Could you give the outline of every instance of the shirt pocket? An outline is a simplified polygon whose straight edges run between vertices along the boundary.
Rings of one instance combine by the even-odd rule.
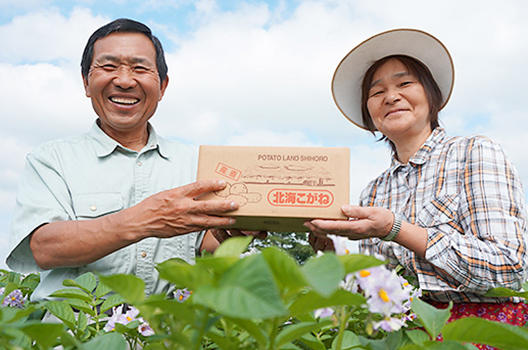
[[[421,209],[417,216],[417,222],[420,226],[425,228],[438,226],[443,224],[454,223],[459,219],[457,215],[458,209],[459,199],[457,195],[450,195],[446,194],[435,197]]]
[[[75,213],[77,219],[90,219],[95,218],[118,211],[123,209],[123,200],[120,192],[105,192],[103,193],[88,193],[73,195],[72,200]]]

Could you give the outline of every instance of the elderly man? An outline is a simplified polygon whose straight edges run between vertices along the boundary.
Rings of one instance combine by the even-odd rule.
[[[17,206],[12,227],[12,250],[6,261],[11,269],[22,272],[41,271],[41,283],[34,293],[32,300],[44,299],[55,290],[61,288],[64,278],[74,278],[87,271],[104,274],[127,273],[137,275],[145,281],[147,294],[162,292],[168,288],[165,282],[159,280],[155,265],[169,258],[178,257],[190,262],[194,260],[196,250],[214,251],[220,242],[232,234],[242,234],[213,228],[231,224],[234,220],[220,215],[237,209],[237,204],[229,201],[201,201],[197,198],[204,193],[223,189],[226,184],[220,181],[194,181],[196,161],[193,150],[181,144],[167,141],[158,135],[148,121],[153,116],[169,82],[163,49],[159,41],[144,24],[127,19],[118,19],[100,28],[92,34],[84,50],[81,65],[86,96],[90,98],[98,118],[89,132],[81,136],[49,142],[39,147],[27,156],[27,162],[17,199]]]

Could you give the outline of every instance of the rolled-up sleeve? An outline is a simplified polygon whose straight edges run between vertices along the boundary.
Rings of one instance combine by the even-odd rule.
[[[60,164],[54,156],[53,152],[44,152],[44,146],[31,153],[26,157],[26,163],[19,186],[13,219],[10,230],[9,245],[10,253],[6,260],[7,265],[15,271],[24,272],[41,271],[35,261],[29,245],[30,234],[36,229],[46,223],[71,219],[73,215],[70,195],[68,188],[61,175]]]

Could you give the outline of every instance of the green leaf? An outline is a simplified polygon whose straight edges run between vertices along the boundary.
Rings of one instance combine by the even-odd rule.
[[[485,296],[492,297],[520,297],[526,299],[528,298],[528,291],[524,291],[524,292],[517,291],[507,288],[501,287],[497,287],[499,288],[495,288],[488,290],[488,291],[485,295]]]
[[[309,259],[301,269],[304,276],[312,288],[320,294],[326,297],[330,296],[338,287],[340,282],[342,281],[345,275],[345,271],[343,266],[335,254],[331,253],[326,253],[321,256]]]
[[[36,310],[36,308],[34,305],[30,305],[23,309],[8,307],[4,308],[0,307],[0,320],[4,323],[13,323],[17,321],[22,319],[26,319],[30,314]]]
[[[341,347],[342,350],[348,350],[362,345],[359,338],[356,334],[351,331],[347,330],[345,330],[343,334],[343,337]],[[337,345],[337,336],[333,339],[331,350],[335,350]]]
[[[237,348],[233,343],[232,341],[231,341],[222,334],[219,333],[221,332],[207,331],[206,336],[210,338],[219,348],[225,350],[229,350]]]
[[[275,342],[278,347],[282,345],[286,344],[300,338],[304,335],[312,332],[317,331],[326,326],[332,324],[332,321],[322,321],[320,322],[303,322],[290,325],[284,327],[280,332],[276,338]]]
[[[76,321],[74,313],[71,307],[68,303],[61,301],[48,301],[44,306],[48,311],[61,320],[71,329],[75,329]]]
[[[86,315],[84,312],[80,311],[78,314],[77,319],[77,329],[84,332],[86,329],[88,325],[88,320]]]
[[[64,330],[64,326],[62,324],[48,323],[31,323],[23,326],[21,330],[38,343],[41,347],[46,349],[56,344],[57,342],[57,338],[62,334]]]
[[[74,280],[70,279],[66,279],[62,282],[64,286],[72,287],[76,287],[81,289],[85,291],[86,293],[91,294],[94,290],[97,284],[97,282],[95,277],[92,272],[88,272],[81,275]]]
[[[188,288],[193,290],[202,285],[211,284],[214,279],[214,275],[206,268],[200,268],[200,259],[198,260],[196,265],[192,265],[180,259],[171,259],[157,265],[156,267],[159,272],[160,278],[161,278],[169,282],[178,288]]]
[[[447,309],[438,309],[431,305],[423,301],[418,298],[414,298],[412,302],[411,307],[413,311],[423,323],[424,327],[430,336],[434,341],[446,323],[450,316],[450,311],[452,307],[452,303],[450,303]]]
[[[298,316],[315,310],[321,308],[339,305],[361,305],[366,303],[366,299],[362,296],[356,293],[352,293],[342,289],[337,289],[331,296],[327,297],[322,296],[316,292],[310,291],[301,295],[290,305],[289,309],[292,316]]]
[[[101,282],[99,282],[95,290],[95,296],[98,298],[100,298],[106,295],[111,292],[112,292],[112,289]]]
[[[95,312],[92,305],[84,301],[76,299],[67,299],[63,301],[69,304],[69,305],[78,310],[81,310],[86,313],[90,315],[95,316]]]
[[[272,272],[278,285],[280,290],[284,290],[289,289],[293,294],[308,284],[297,262],[287,253],[275,247],[270,247],[262,250],[261,252]]]
[[[491,345],[497,348],[504,349],[515,350],[528,349],[528,331],[524,328],[511,325],[499,322],[490,321],[485,319],[473,317],[468,317],[451,322],[443,328],[442,332],[444,339],[454,340],[464,342],[468,342]]]
[[[298,341],[305,345],[309,348],[315,350],[326,350],[326,347],[323,342],[311,334],[304,334]]]
[[[251,319],[277,317],[286,315],[287,311],[282,302],[272,274],[269,268],[261,254],[257,254],[240,260],[235,264],[221,277],[218,287],[208,286],[204,286],[195,290],[192,299],[193,303],[207,306],[223,315],[235,318]]]
[[[237,257],[215,257],[211,255],[208,255],[197,260],[194,269],[202,271],[207,271],[207,273],[203,273],[204,280],[199,283],[210,282],[205,280],[208,276],[211,279],[215,278],[211,276],[217,277],[221,275],[231,267],[235,263],[241,258]],[[189,287],[187,284],[185,287]]]
[[[430,340],[430,337],[425,331],[417,329],[413,329],[415,330],[406,330],[405,333],[414,344],[420,345],[424,343],[429,340]]]
[[[345,274],[347,274],[355,272],[377,266],[384,265],[385,262],[376,258],[372,256],[365,255],[359,254],[349,254],[345,255],[337,256],[343,265],[345,270]]]
[[[117,294],[112,294],[106,298],[100,308],[100,312],[103,313],[111,308],[119,305],[125,303],[125,300],[121,295]]]
[[[247,248],[252,239],[252,236],[239,236],[230,238],[225,241],[215,250],[214,255],[216,257],[239,257]]]
[[[268,340],[267,336],[264,332],[261,327],[260,327],[255,323],[250,320],[237,319],[233,318],[229,318],[229,321],[248,332],[255,340],[260,346],[264,347],[268,344]]]
[[[53,297],[62,298],[66,298],[82,300],[89,303],[92,302],[93,298],[83,290],[76,289],[70,288],[66,288],[68,289],[62,289],[56,291],[49,296]]]
[[[110,332],[112,333],[107,333],[96,337],[86,343],[84,343],[82,349],[85,350],[99,350],[103,349],[122,350],[127,350],[127,344],[124,338],[121,334],[114,332]]]
[[[31,289],[29,290],[34,290],[38,285],[40,281],[40,277],[38,274],[32,273],[25,277],[21,283],[20,287]]]
[[[141,302],[145,299],[145,292],[144,294],[145,285],[144,281],[138,277],[133,275],[121,274],[116,274],[109,276],[100,276],[99,279],[110,288],[114,291],[119,294],[129,303],[133,304]]]

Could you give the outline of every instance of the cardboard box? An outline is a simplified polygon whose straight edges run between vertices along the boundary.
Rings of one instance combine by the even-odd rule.
[[[230,227],[248,230],[262,230],[274,232],[307,232],[303,224],[306,220],[314,218],[335,219],[346,219],[340,209],[342,205],[349,203],[349,167],[350,153],[348,148],[294,147],[255,147],[233,146],[200,146],[198,170],[197,179],[224,179],[228,186],[222,191],[207,195],[202,199],[222,199],[233,200],[239,203],[239,209],[229,214],[237,219],[236,223]]]

